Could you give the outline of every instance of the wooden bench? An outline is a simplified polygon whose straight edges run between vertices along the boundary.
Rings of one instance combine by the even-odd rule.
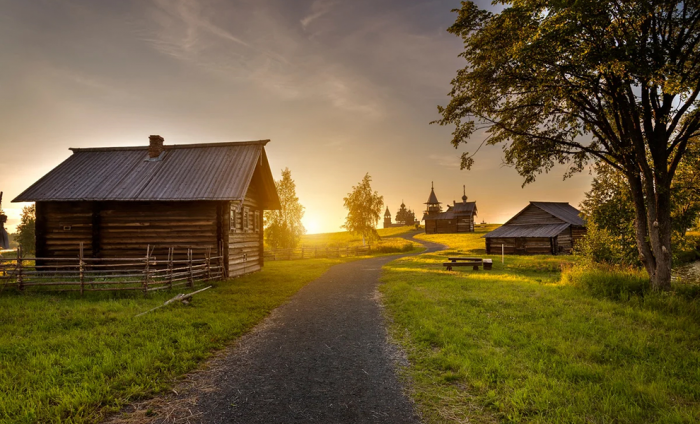
[[[446,268],[446,270],[451,271],[452,267],[459,266],[472,266],[474,271],[479,270],[479,267],[482,265],[484,270],[492,270],[492,260],[490,259],[475,258],[469,257],[448,257],[449,262],[442,263]]]

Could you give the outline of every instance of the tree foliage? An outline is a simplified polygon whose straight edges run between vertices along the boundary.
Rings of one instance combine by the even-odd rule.
[[[281,210],[269,210],[265,211],[265,236],[267,244],[274,249],[279,248],[295,248],[301,240],[301,237],[306,231],[301,221],[304,215],[304,207],[299,203],[299,199],[296,195],[296,186],[289,169],[285,168],[282,172],[282,178],[275,183],[281,206]]]
[[[353,233],[362,235],[364,244],[366,240],[378,239],[379,236],[375,228],[380,218],[382,209],[384,205],[383,196],[379,195],[377,191],[372,191],[371,184],[371,177],[368,172],[358,185],[352,187],[352,191],[344,199],[344,205],[348,212],[345,223],[342,227]]]
[[[604,262],[616,264],[639,265],[634,228],[635,211],[629,188],[623,175],[602,161],[595,168],[596,174],[593,180],[591,190],[585,194],[585,199],[581,205],[581,211],[586,221],[587,227],[587,234],[581,246],[581,252],[586,256],[596,262]]]
[[[602,161],[623,174],[628,183],[635,210],[635,238],[639,256],[656,288],[670,288],[671,256],[671,185],[691,138],[698,134],[700,123],[697,101],[700,88],[700,13],[697,1],[655,0],[622,2],[609,0],[556,1],[552,0],[519,0],[506,3],[500,14],[481,10],[472,2],[463,2],[456,21],[448,30],[464,39],[464,50],[461,55],[468,63],[452,81],[451,102],[445,107],[439,107],[441,125],[454,125],[452,144],[457,148],[475,135],[487,135],[482,143],[503,145],[506,163],[513,165],[524,178],[524,184],[532,182],[539,173],[550,171],[557,164],[568,165],[567,176],[582,170],[589,161]],[[462,168],[471,168],[474,156],[467,152],[462,155]]]
[[[25,206],[22,212],[20,224],[17,226],[16,239],[22,249],[24,255],[34,255],[36,246],[35,227],[36,222],[35,205]]]
[[[638,254],[635,244],[635,231],[634,222],[635,218],[634,203],[630,193],[630,188],[623,174],[605,163],[601,162],[595,165],[595,176],[590,190],[580,207],[587,223],[589,231],[582,247],[585,254],[594,259],[610,263],[639,264]],[[672,209],[671,213],[672,245],[675,249],[684,246],[687,230],[693,227],[700,214],[700,140],[694,138],[689,144],[688,152],[681,162],[671,188]],[[593,225],[596,230],[590,231]]]

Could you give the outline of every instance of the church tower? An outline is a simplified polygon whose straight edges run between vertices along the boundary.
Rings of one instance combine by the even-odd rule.
[[[431,182],[431,192],[428,200],[425,204],[427,205],[426,213],[428,216],[437,214],[441,212],[441,207],[434,192],[434,186]]]
[[[384,228],[388,228],[391,227],[391,214],[387,206],[384,216]]]

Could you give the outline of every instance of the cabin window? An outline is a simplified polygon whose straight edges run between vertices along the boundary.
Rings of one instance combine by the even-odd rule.
[[[236,205],[231,205],[230,210],[230,232],[236,232],[237,226],[237,214],[238,210]]]
[[[256,210],[255,212],[254,219],[254,231],[257,233],[261,232],[260,231],[260,211]]]
[[[249,208],[244,206],[243,211],[243,220],[242,225],[244,233],[245,232],[249,232],[250,230],[250,217]]]

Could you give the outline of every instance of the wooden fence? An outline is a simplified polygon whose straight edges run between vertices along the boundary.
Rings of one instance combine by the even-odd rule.
[[[186,259],[176,259],[176,247],[168,248],[167,258],[159,259],[152,255],[154,249],[148,245],[145,257],[138,258],[84,258],[82,244],[79,256],[75,258],[48,258],[22,257],[22,250],[18,248],[16,258],[0,258],[0,284],[3,288],[12,287],[21,291],[34,287],[44,287],[56,291],[98,291],[141,290],[145,293],[181,286],[193,286],[195,282],[220,279],[225,278],[225,270],[222,256],[212,256],[210,250],[198,251],[197,259],[192,248],[186,248]]]
[[[354,256],[369,254],[372,252],[372,245],[365,246],[345,247],[303,247],[292,249],[282,249],[264,250],[264,260],[287,260],[300,259],[323,258],[332,258]]]

